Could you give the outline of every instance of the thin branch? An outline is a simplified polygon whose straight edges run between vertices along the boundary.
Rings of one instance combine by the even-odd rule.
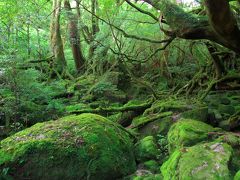
[[[151,43],[155,43],[158,44],[168,42],[168,40],[153,40],[148,38],[140,37],[135,35],[131,35],[127,33],[122,29],[108,22],[107,21],[88,10],[85,6],[81,4],[81,5],[83,8],[85,10],[100,20],[105,23],[116,29],[122,33],[124,37],[129,38],[135,39],[141,41],[146,41]]]
[[[163,47],[159,48],[144,60],[141,61],[141,63],[145,63],[146,62],[159,52],[159,51],[164,50],[168,47],[175,38],[176,37],[171,37],[171,38],[166,40],[167,42]]]
[[[151,13],[140,8],[128,0],[125,0],[127,3],[138,11],[151,17],[155,20],[158,21],[158,18],[154,15]]]

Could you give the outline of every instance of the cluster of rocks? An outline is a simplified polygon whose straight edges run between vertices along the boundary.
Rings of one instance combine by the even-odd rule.
[[[217,95],[211,95],[211,98],[207,96],[206,103],[190,103],[186,101],[179,100],[157,101],[141,115],[133,119],[132,123],[128,128],[124,128],[117,123],[101,116],[93,114],[86,114],[67,116],[58,120],[39,123],[29,128],[15,134],[5,139],[0,142],[0,179],[104,179],[149,180],[184,180],[189,179],[228,180],[232,179],[236,180],[240,179],[240,135],[237,131],[233,132],[227,131],[226,124],[222,126],[223,122],[233,116],[238,110],[238,105],[234,104],[238,98],[232,95],[227,98],[223,97],[219,98],[215,97]]]

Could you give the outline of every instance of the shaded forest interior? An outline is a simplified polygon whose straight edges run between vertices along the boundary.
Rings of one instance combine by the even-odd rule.
[[[224,180],[232,179],[240,180],[240,0],[80,0],[0,0],[0,179],[6,180],[15,179],[88,179],[165,180],[191,179]]]

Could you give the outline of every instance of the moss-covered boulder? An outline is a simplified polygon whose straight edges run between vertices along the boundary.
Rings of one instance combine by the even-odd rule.
[[[208,137],[208,132],[215,131],[215,129],[211,126],[207,124],[200,121],[188,119],[182,119],[178,121],[178,122],[171,126],[171,127],[168,133],[169,151],[170,153],[174,151],[177,148],[179,148],[183,146],[191,146],[199,142],[207,139]]]
[[[16,179],[114,179],[122,177],[135,171],[135,160],[133,152],[132,142],[127,131],[126,131],[118,125],[101,116],[92,114],[81,114],[83,115],[65,117],[56,121],[51,121],[43,123],[39,123],[8,138],[0,142],[0,179],[6,177]]]
[[[210,180],[229,180],[233,178],[230,171],[228,167],[230,163],[232,154],[232,147],[225,143],[214,142],[209,143],[199,144],[188,148],[178,149],[170,156],[169,160],[164,163],[161,167],[161,171],[163,176],[164,176],[164,180],[201,180],[205,179]]]
[[[147,136],[139,141],[136,145],[135,150],[136,158],[139,162],[143,162],[149,160],[157,159],[157,157],[160,153],[160,151],[158,149],[157,144],[156,144],[153,136]]]
[[[217,141],[229,144],[233,149],[233,154],[231,164],[231,169],[236,172],[240,169],[240,138],[238,133],[235,133],[227,132],[225,133],[217,139]]]

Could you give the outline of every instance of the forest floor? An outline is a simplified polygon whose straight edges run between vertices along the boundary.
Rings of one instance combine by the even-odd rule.
[[[46,179],[58,179],[62,176],[69,180],[78,177],[82,179],[131,179],[137,180],[146,179],[202,179],[239,179],[240,171],[240,132],[239,128],[240,102],[240,91],[211,91],[202,101],[194,96],[190,97],[161,94],[157,97],[152,96],[146,88],[130,87],[127,93],[113,86],[114,80],[105,79],[94,84],[84,78],[79,78],[74,84],[68,87],[68,91],[58,95],[58,98],[65,102],[64,117],[54,121],[39,123],[1,141],[0,157],[1,177],[6,179],[10,178],[19,179],[28,178],[37,180],[40,176]],[[74,171],[81,165],[80,172]],[[59,169],[66,169],[60,174]],[[130,93],[138,91],[138,95]],[[43,176],[44,170],[48,173]]]

